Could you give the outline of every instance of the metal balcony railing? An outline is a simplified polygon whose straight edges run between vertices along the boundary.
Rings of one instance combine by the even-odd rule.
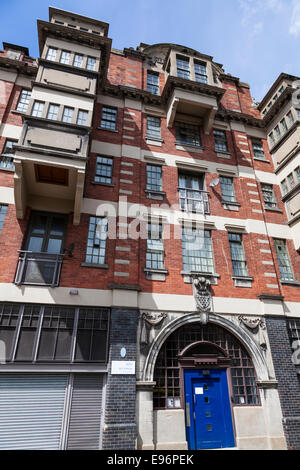
[[[35,252],[20,250],[20,255],[15,280],[15,285],[27,284],[32,285],[49,286],[54,287],[59,285],[60,273],[64,254],[53,254],[41,252],[35,253]]]
[[[194,189],[190,189],[184,188],[179,187],[179,193],[180,207],[182,211],[189,212],[194,212],[202,214],[209,214],[210,212],[208,196],[209,193],[206,191]]]

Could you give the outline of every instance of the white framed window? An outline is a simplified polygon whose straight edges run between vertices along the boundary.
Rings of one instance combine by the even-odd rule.
[[[281,183],[282,194],[285,195],[287,194],[289,190],[288,185],[286,180],[284,179]]]
[[[293,173],[290,173],[287,177],[287,178],[289,185],[290,189],[291,189],[295,186],[295,182]]]
[[[102,109],[101,119],[100,126],[101,128],[111,130],[116,130],[117,118],[117,109],[106,106],[103,106]]]
[[[297,184],[299,184],[300,182],[300,166],[299,166],[295,169],[295,173],[297,178]]]
[[[96,63],[96,58],[92,57],[87,57],[86,69],[88,70],[95,71]]]
[[[162,170],[161,166],[159,166],[147,164],[146,171],[146,181],[147,179],[146,185],[146,189],[156,191],[162,191]]]
[[[56,61],[56,58],[58,49],[56,48],[49,47],[47,52],[46,59],[50,61]]]
[[[216,151],[227,152],[228,150],[226,135],[225,131],[214,129],[213,132],[215,144],[215,149]]]
[[[161,137],[161,121],[160,117],[151,116],[147,116],[147,137],[160,139]]]
[[[86,125],[87,121],[88,113],[89,112],[84,110],[80,110],[78,111],[77,120],[77,124],[82,125]]]
[[[74,112],[74,108],[65,106],[63,112],[62,118],[62,122],[68,123],[72,123],[73,116]]]
[[[294,123],[294,117],[292,111],[289,111],[287,114],[287,118],[290,126],[291,125]]]
[[[31,113],[32,116],[37,117],[42,117],[45,103],[40,101],[34,101],[33,107]]]
[[[228,233],[230,249],[233,271],[233,275],[238,276],[248,276],[248,272],[246,260],[243,245],[242,238],[242,234],[232,233]]]
[[[164,250],[162,232],[162,224],[148,223],[147,226],[147,237],[146,260],[146,268],[155,269],[164,269]]]
[[[182,245],[183,267],[184,271],[190,271],[208,273],[213,273],[214,271],[213,246],[212,248],[211,232],[208,230],[202,230],[191,227],[191,228],[182,228]]]
[[[109,157],[104,157],[98,156],[96,162],[96,168],[94,180],[95,182],[111,184],[112,182],[113,162],[113,158]]]
[[[252,138],[251,141],[252,141],[252,145],[254,156],[254,158],[261,160],[266,160],[265,154],[264,152],[262,140],[257,138]]]
[[[58,116],[59,109],[59,105],[53,104],[50,103],[48,108],[47,115],[47,119],[53,120],[57,120]]]
[[[74,55],[73,66],[78,67],[82,67],[83,63],[83,55],[77,54]]]
[[[159,75],[157,72],[153,72],[148,70],[147,73],[147,91],[156,95],[159,95]]]
[[[31,91],[29,90],[22,90],[19,99],[18,104],[16,109],[21,112],[26,113],[28,108],[29,103],[31,96]]]
[[[288,128],[284,117],[280,122],[281,126],[282,129],[284,133],[288,130]]]
[[[60,57],[60,63],[69,65],[70,61],[70,53],[69,51],[65,51],[63,50]]]
[[[189,59],[184,57],[178,56],[176,56],[177,72],[177,76],[181,78],[190,79],[190,70]]]
[[[206,63],[202,62],[194,61],[195,80],[198,82],[206,84],[208,83],[208,80],[206,67]]]
[[[236,202],[236,196],[235,196],[233,179],[232,177],[220,176],[220,183],[222,194],[222,200],[225,202]]]
[[[266,208],[277,208],[277,204],[274,192],[273,187],[271,184],[261,183],[261,187],[265,205]]]
[[[91,264],[105,264],[106,247],[107,231],[108,225],[107,218],[103,217],[92,217],[91,215],[89,222],[85,262]]]
[[[5,144],[3,148],[0,160],[0,167],[14,170],[13,155],[14,157],[14,147],[13,149],[14,144],[17,144],[17,141],[8,139],[6,139]]]
[[[274,239],[274,243],[276,251],[278,265],[279,267],[281,278],[283,280],[294,280],[294,276],[286,244],[286,240],[280,239]]]
[[[281,132],[279,126],[277,125],[274,129],[275,135],[277,140],[280,139],[281,135]]]

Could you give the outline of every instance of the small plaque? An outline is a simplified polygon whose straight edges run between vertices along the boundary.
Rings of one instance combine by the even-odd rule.
[[[203,387],[195,387],[195,394],[198,395],[202,395],[203,393]]]
[[[135,361],[112,361],[111,374],[114,375],[134,375],[135,373]]]

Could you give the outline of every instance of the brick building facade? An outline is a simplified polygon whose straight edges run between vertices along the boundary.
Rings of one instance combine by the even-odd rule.
[[[185,46],[170,44],[143,45],[121,51],[112,48],[106,23],[51,8],[49,22],[38,20],[40,59],[30,58],[28,49],[4,42],[0,57],[0,249],[2,257],[0,276],[0,341],[5,354],[0,367],[0,409],[4,425],[0,440],[0,448],[95,449],[190,449],[232,447],[243,449],[271,449],[300,448],[297,433],[300,418],[298,370],[292,359],[292,341],[299,339],[300,264],[295,225],[298,219],[287,214],[274,153],[267,140],[271,117],[252,101],[249,86],[228,73],[213,58]],[[204,316],[197,302],[205,296],[212,298],[209,312]],[[285,400],[292,392],[293,400]]]

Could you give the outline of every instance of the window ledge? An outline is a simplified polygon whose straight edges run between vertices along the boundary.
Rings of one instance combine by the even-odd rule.
[[[253,277],[249,276],[242,276],[232,275],[233,280],[234,279],[243,280],[253,281],[254,279]]]
[[[266,159],[263,158],[253,157],[254,160],[264,162],[265,163],[269,163],[270,165],[270,161]]]
[[[234,286],[236,287],[247,288],[252,288],[252,285],[253,277],[249,276],[238,276],[232,275],[232,278],[234,282]]]
[[[155,137],[149,136],[151,135],[146,135],[145,138],[146,140],[150,140],[159,142],[163,143],[165,141],[161,138]]]
[[[145,192],[148,199],[163,200],[166,194],[165,192],[161,191],[152,190],[148,189],[145,189],[144,192]]]
[[[196,145],[175,141],[175,145],[177,150],[180,150],[193,151],[197,153],[203,153],[203,152],[205,149],[205,147],[200,145]]]
[[[10,168],[2,167],[0,165],[0,170],[7,171],[5,172],[10,172],[14,173],[15,171],[15,169],[14,168]]]
[[[144,272],[157,273],[164,274],[168,274],[168,269],[164,269],[148,268],[143,268]]]
[[[272,208],[268,207],[265,206],[264,209],[265,211],[269,211],[274,212],[283,213],[283,211],[277,207]]]
[[[206,272],[196,271],[182,270],[180,273],[183,275],[197,275],[205,277],[215,277],[220,278],[220,274],[214,273],[210,273]]]
[[[111,187],[115,187],[115,184],[111,183],[98,182],[94,181],[90,181],[91,184],[95,185],[99,185]]]
[[[166,275],[168,274],[168,270],[166,269],[161,269],[147,268],[142,269],[144,270],[146,277],[147,280],[162,282],[164,282],[166,279]]]
[[[99,126],[98,129],[99,130],[101,130],[111,132],[118,133],[118,130],[109,129],[104,127]]]
[[[81,267],[95,268],[98,269],[108,269],[108,265],[106,264],[97,264],[82,262],[81,265]]]
[[[300,281],[294,280],[285,280],[281,279],[280,282],[283,285],[289,285],[300,286]]]
[[[237,206],[238,206],[238,207],[242,205],[240,203],[236,201],[232,202],[224,200],[221,201],[222,203],[223,204]]]
[[[226,155],[231,156],[231,153],[227,151],[224,151],[215,149],[215,151],[218,155],[219,153],[222,154]]]
[[[21,115],[22,116],[26,114],[26,112],[17,110],[17,109],[9,111],[13,114]]]

